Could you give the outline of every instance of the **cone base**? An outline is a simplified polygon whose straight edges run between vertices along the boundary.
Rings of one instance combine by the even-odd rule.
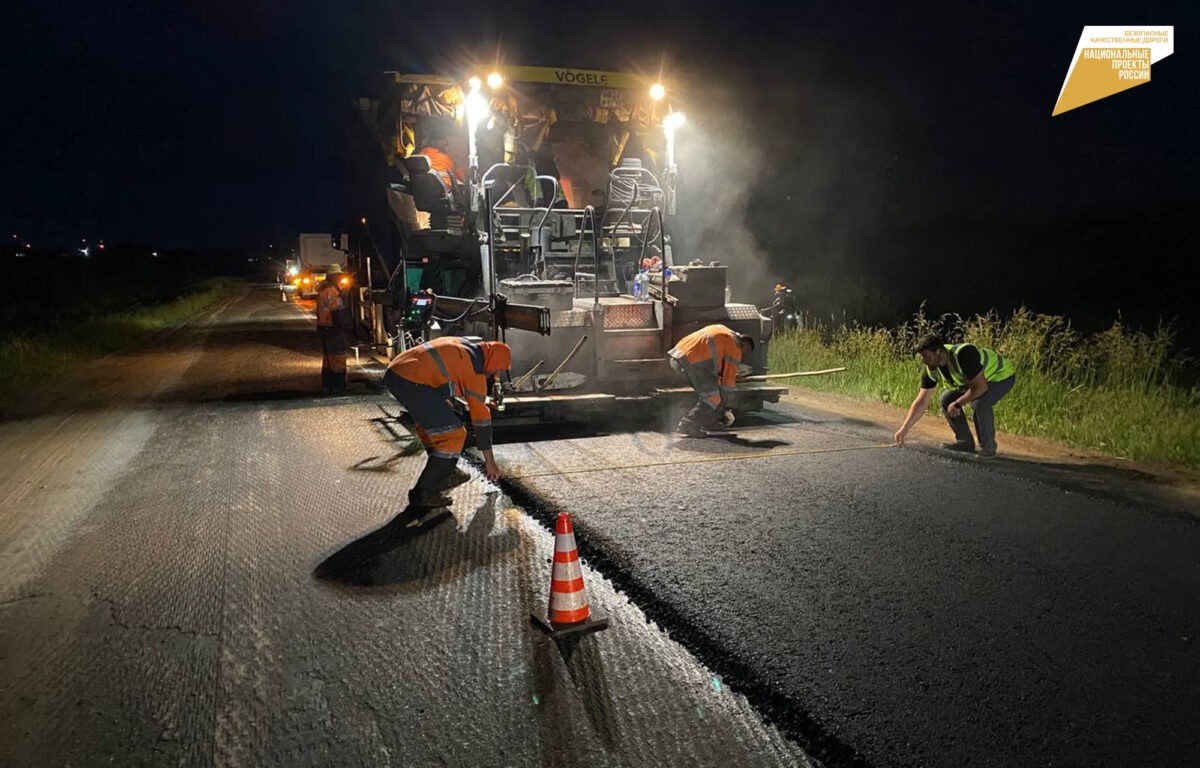
[[[532,625],[553,639],[557,640],[569,637],[577,637],[607,629],[609,625],[609,619],[604,616],[599,616],[594,611],[589,619],[577,623],[556,625],[535,614],[530,615]]]

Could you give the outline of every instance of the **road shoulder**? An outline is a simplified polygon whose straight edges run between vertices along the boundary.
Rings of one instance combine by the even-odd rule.
[[[1200,519],[1200,471],[1120,458],[1074,447],[1049,439],[1015,435],[999,431],[999,457],[994,464],[1035,480],[1044,481],[1151,508],[1157,511]],[[794,387],[780,401],[819,411],[866,426],[875,427],[893,433],[903,419],[904,411],[885,403]],[[908,444],[924,449],[935,450],[952,436],[942,419],[926,416],[913,427],[908,438]],[[1002,424],[1002,412],[997,415]]]

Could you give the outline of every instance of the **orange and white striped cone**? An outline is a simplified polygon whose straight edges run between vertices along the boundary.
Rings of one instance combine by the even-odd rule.
[[[572,524],[568,513],[559,513],[555,526],[555,545],[547,621],[536,615],[531,615],[534,625],[554,638],[599,631],[608,627],[608,618],[593,616],[588,603]]]

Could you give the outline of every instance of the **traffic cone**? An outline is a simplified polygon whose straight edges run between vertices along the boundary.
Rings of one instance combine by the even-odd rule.
[[[571,521],[567,513],[559,513],[555,526],[555,547],[552,571],[548,612],[548,621],[534,614],[530,616],[536,627],[555,639],[573,635],[579,635],[602,630],[608,627],[608,618],[594,615],[590,610],[583,581],[582,572]]]

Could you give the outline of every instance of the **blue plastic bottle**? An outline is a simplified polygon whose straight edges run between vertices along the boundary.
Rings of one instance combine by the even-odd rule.
[[[642,302],[646,300],[646,287],[647,275],[646,270],[641,270],[634,279],[633,286],[633,296],[636,302]]]

